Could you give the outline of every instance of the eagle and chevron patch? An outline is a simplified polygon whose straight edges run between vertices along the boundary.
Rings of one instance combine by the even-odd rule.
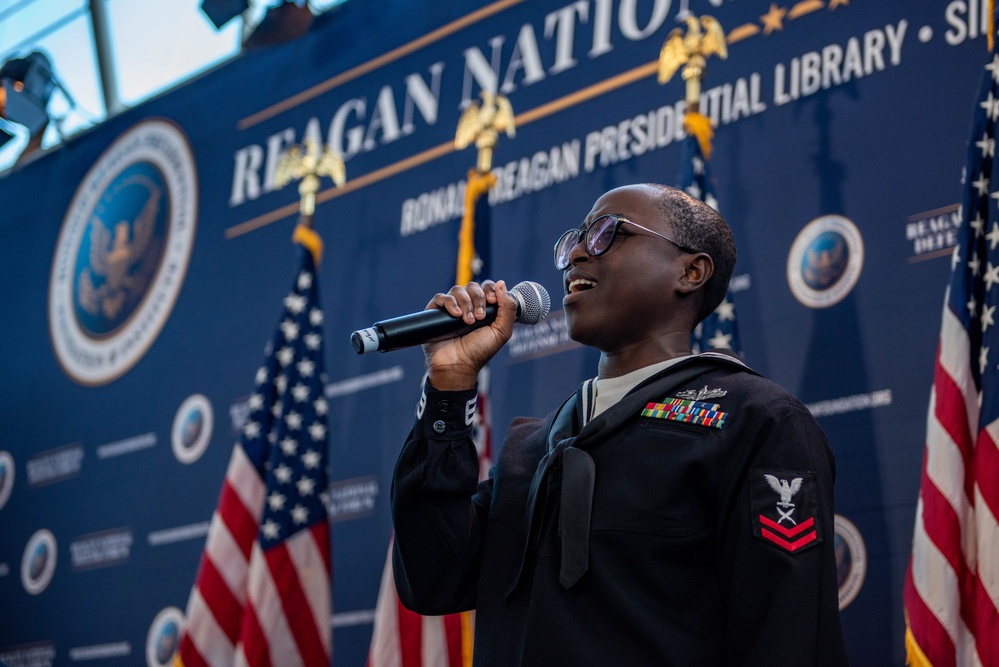
[[[816,482],[812,473],[781,470],[770,470],[752,469],[749,474],[751,513],[753,520],[753,531],[755,536],[791,554],[796,554],[821,542],[822,538],[817,522],[817,497]]]

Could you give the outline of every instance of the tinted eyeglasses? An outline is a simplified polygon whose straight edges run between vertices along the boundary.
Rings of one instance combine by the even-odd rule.
[[[578,228],[568,230],[559,238],[554,247],[554,257],[555,265],[558,270],[565,270],[571,263],[571,254],[576,245],[582,240],[586,251],[590,256],[596,257],[605,253],[611,246],[622,223],[630,225],[669,242],[685,252],[690,253],[697,253],[692,249],[688,248],[661,234],[615,214],[609,214],[597,218],[593,221],[583,230]]]

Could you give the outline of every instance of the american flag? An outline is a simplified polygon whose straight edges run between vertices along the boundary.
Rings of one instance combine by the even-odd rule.
[[[474,612],[432,617],[419,615],[405,608],[399,600],[392,567],[392,546],[390,542],[377,601],[367,667],[470,667],[473,651]],[[482,280],[489,276],[491,211],[486,194],[496,180],[492,174],[471,170],[466,188],[465,209],[459,236],[456,282],[461,285],[473,279]],[[486,477],[492,464],[489,385],[489,368],[483,368],[478,377],[477,406],[472,435],[479,457],[481,480]]]
[[[927,435],[919,499],[917,505],[912,555],[905,583],[904,600],[907,622],[906,645],[911,665],[999,667],[999,429],[999,330],[996,325],[996,310],[999,303],[999,171],[996,164],[996,128],[999,117],[999,55],[993,55],[985,68],[979,101],[975,108],[964,182],[960,239],[952,258],[952,272],[945,298],[927,422]]]
[[[729,290],[723,302],[696,327],[691,337],[691,345],[694,353],[715,349],[729,349],[741,356],[741,347],[736,322],[734,301]],[[699,142],[693,134],[688,134],[683,144],[680,179],[680,188],[692,196],[704,202],[717,211],[718,203],[715,197],[709,162],[706,158]]]
[[[249,399],[250,412],[231,457],[216,511],[213,515],[197,578],[189,599],[184,634],[180,642],[178,663],[186,667],[235,665],[328,667],[332,655],[330,533],[325,499],[328,482],[327,459],[327,404],[324,394],[322,312],[319,305],[314,256],[303,248],[301,264],[290,293],[284,300],[284,310]]]

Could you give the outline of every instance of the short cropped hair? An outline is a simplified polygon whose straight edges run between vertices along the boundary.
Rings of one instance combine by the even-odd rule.
[[[725,298],[736,261],[736,248],[730,227],[718,212],[702,201],[678,189],[664,185],[648,183],[643,185],[656,191],[658,206],[670,224],[674,240],[683,247],[710,255],[714,265],[714,272],[703,287],[704,295],[697,317],[697,323],[712,313]]]

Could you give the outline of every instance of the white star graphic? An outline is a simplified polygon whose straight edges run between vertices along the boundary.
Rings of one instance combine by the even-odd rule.
[[[995,153],[995,140],[989,136],[987,132],[985,132],[979,141],[975,142],[975,145],[982,151],[982,158],[993,157]]]
[[[730,302],[726,299],[716,308],[715,312],[718,316],[720,321],[734,321],[734,304]]]
[[[320,416],[326,415],[328,411],[328,403],[324,397],[319,397],[313,404],[316,414]]]
[[[321,344],[322,339],[320,335],[316,333],[311,333],[304,336],[303,339],[306,345],[309,350],[318,350]]]
[[[325,438],[326,432],[326,427],[318,422],[312,424],[308,429],[309,433],[313,440],[319,441]]]
[[[973,276],[978,276],[980,268],[980,262],[976,255],[973,255],[968,262],[968,268],[970,269]]]
[[[985,229],[985,222],[982,218],[982,214],[980,213],[972,220],[968,221],[968,223],[975,232],[975,239],[982,235],[982,230]],[[997,190],[990,195],[999,201],[999,190]]]
[[[692,168],[694,173],[698,175],[704,175],[704,162],[699,158],[692,158]]]
[[[985,66],[985,69],[992,71],[992,77],[994,81],[999,82],[999,54],[994,54],[993,60]]]
[[[266,367],[260,367],[257,371],[255,378],[257,384],[263,384],[268,378],[268,373]]]
[[[274,474],[279,483],[284,484],[290,482],[292,474],[292,469],[288,466],[282,463],[279,467],[274,470]]]
[[[987,178],[982,173],[978,179],[972,182],[972,184],[975,188],[977,190],[978,196],[983,197],[988,193],[988,186],[989,182]]]
[[[969,315],[973,317],[977,315],[977,303],[973,296],[972,296],[966,305],[969,311]]]
[[[291,392],[296,402],[302,402],[308,399],[310,392],[309,387],[300,382],[292,388]]]
[[[306,301],[304,297],[296,294],[289,294],[284,300],[284,304],[288,311],[296,315],[302,312],[306,305]]]
[[[685,191],[690,195],[697,199],[701,199],[702,192],[700,188],[696,183],[692,183],[687,187]]]
[[[287,499],[286,496],[275,491],[268,496],[267,501],[269,506],[272,511],[279,511],[283,509]]]
[[[311,286],[313,281],[313,277],[311,273],[306,271],[302,271],[298,276],[297,285],[298,289],[303,290],[309,289]]]
[[[309,317],[310,323],[314,326],[318,326],[323,323],[323,316],[322,311],[314,307],[309,313]]]
[[[287,385],[287,379],[285,375],[280,375],[275,378],[275,386],[279,394],[283,394],[285,392]]]
[[[252,439],[259,437],[260,433],[260,424],[255,421],[250,421],[245,424],[243,431],[244,434],[247,438]]]
[[[261,527],[261,531],[267,539],[274,540],[278,538],[280,533],[279,524],[278,524],[272,520],[267,520]]]
[[[287,436],[281,441],[280,446],[285,455],[290,456],[294,455],[297,451],[298,444],[297,441],[289,436]]]
[[[985,370],[988,365],[988,358],[989,348],[984,346],[980,350],[980,356],[979,360],[980,370],[980,374],[984,374]]]
[[[283,409],[283,404],[279,399],[272,407],[271,411],[274,417],[279,417]]]
[[[301,496],[310,496],[314,491],[316,481],[310,477],[303,477],[295,484]]]
[[[990,250],[995,250],[999,242],[999,223],[993,221],[993,225],[991,231],[984,236],[989,242],[990,246]]]
[[[301,505],[296,505],[291,511],[291,516],[295,524],[305,524],[308,520],[308,509]]]
[[[985,110],[988,118],[994,122],[999,116],[999,99],[995,98],[991,90],[989,90],[987,98],[978,105]]]
[[[714,336],[707,341],[712,348],[719,349],[726,349],[730,348],[732,335],[730,334],[724,334],[720,331],[716,331]]]
[[[297,365],[300,374],[304,377],[310,377],[313,375],[315,368],[315,364],[311,360],[305,359],[300,362]]]
[[[257,393],[253,393],[248,400],[248,404],[251,410],[252,411],[259,410],[263,405],[263,396]]]
[[[991,290],[994,285],[999,282],[999,265],[994,266],[988,261],[986,272],[983,279],[986,285],[986,290]]]
[[[287,346],[278,351],[276,355],[279,362],[282,366],[287,366],[294,358],[294,352],[292,348]]]
[[[994,318],[994,314],[997,306],[984,306],[982,310],[981,316],[982,332],[985,334],[989,326],[995,325]]]
[[[293,341],[298,337],[300,326],[291,321],[286,320],[280,325],[286,340]]]
[[[302,420],[302,415],[296,412],[292,411],[285,416],[285,421],[288,426],[289,430],[297,430],[301,428]]]
[[[952,271],[959,265],[960,261],[960,253],[959,255],[960,244],[955,246],[953,251],[951,255],[951,264],[952,262],[951,271]]]
[[[318,467],[320,459],[319,453],[311,449],[302,455],[301,459],[306,469],[312,469]]]

